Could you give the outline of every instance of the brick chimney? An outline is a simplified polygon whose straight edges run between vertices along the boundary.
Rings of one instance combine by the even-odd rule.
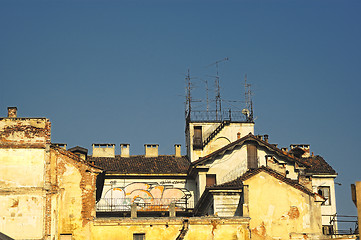
[[[158,149],[159,145],[157,144],[146,144],[144,145],[145,147],[145,157],[158,157]]]
[[[120,144],[121,152],[121,157],[130,157],[130,144]]]
[[[17,118],[17,107],[8,107],[8,118]]]
[[[181,144],[176,144],[174,145],[175,149],[175,157],[181,157]]]

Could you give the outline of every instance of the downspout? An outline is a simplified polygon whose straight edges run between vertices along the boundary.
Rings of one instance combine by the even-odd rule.
[[[182,229],[181,229],[179,234],[177,238],[175,239],[178,240],[183,240],[185,236],[189,229],[189,219],[183,219],[183,225]]]

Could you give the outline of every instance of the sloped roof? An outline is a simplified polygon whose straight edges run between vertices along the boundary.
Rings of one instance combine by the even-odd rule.
[[[337,175],[337,173],[321,156],[317,155],[318,156],[313,156],[306,158],[301,158],[300,161],[303,162],[309,166],[310,167],[306,169],[306,173],[315,174],[324,174]]]
[[[116,155],[115,158],[107,157],[96,157],[88,156],[88,161],[93,161],[96,166],[100,167],[106,171],[116,172],[122,174],[186,174],[190,164],[189,159],[185,156],[180,157],[176,157],[173,155],[160,155],[157,157],[146,157],[143,155],[137,155],[126,157],[121,157],[120,155]]]
[[[14,240],[14,239],[0,232],[0,240]]]
[[[221,148],[204,157],[200,158],[192,163],[192,166],[196,166],[201,164],[214,157],[224,154],[226,151],[234,149],[237,146],[241,145],[246,141],[254,141],[258,143],[258,144],[267,148],[272,151],[273,151],[280,156],[283,157],[288,160],[291,161],[297,162],[298,164],[308,166],[305,162],[299,162],[301,161],[297,158],[291,155],[284,152],[280,149],[269,143],[258,138],[251,133],[249,133],[249,134],[233,142],[232,142]]]
[[[59,152],[59,153],[64,155],[78,162],[80,162],[92,168],[97,169],[97,171],[102,172],[99,170],[103,170],[102,168],[91,163],[85,160],[84,160],[75,154],[69,151],[57,146],[53,144],[51,144],[50,147],[55,150]]]
[[[264,166],[262,166],[256,169],[249,170],[241,176],[236,179],[232,181],[210,187],[208,188],[211,189],[225,189],[241,187],[243,186],[243,181],[244,181],[256,175],[261,172],[265,172],[279,180],[280,180],[292,186],[297,189],[306,193],[310,195],[315,195],[312,191],[300,184],[299,184],[297,180],[293,180],[288,178],[274,170]]]

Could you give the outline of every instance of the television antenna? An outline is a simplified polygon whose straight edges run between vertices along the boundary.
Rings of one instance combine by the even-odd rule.
[[[220,90],[219,71],[219,63],[226,61],[230,60],[228,59],[230,58],[226,57],[211,64],[206,67],[209,67],[215,65],[216,67],[216,76],[214,76],[215,78],[215,94],[216,112],[216,120],[218,120],[219,116],[218,118],[219,114],[221,116],[222,107],[221,100]]]

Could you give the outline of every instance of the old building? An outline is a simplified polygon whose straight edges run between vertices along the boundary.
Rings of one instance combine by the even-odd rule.
[[[270,143],[268,135],[255,135],[253,119],[232,119],[230,114],[214,120],[194,119],[189,115],[186,121],[186,156],[181,156],[181,144],[175,144],[173,155],[159,155],[157,144],[144,144],[145,155],[131,155],[131,145],[120,143],[121,155],[115,155],[116,144],[98,143],[92,145],[92,154],[88,154],[88,150],[79,146],[66,150],[66,144],[52,144],[50,138],[50,120],[43,118],[17,118],[15,108],[9,108],[8,117],[0,119],[0,214],[0,231],[16,239],[241,239],[327,239],[326,233],[338,227],[329,223],[330,216],[336,214],[334,178],[338,175],[322,157],[310,154],[310,145],[300,144],[281,149]]]
[[[1,232],[15,239],[66,239],[72,235],[76,235],[78,239],[90,239],[89,227],[95,216],[95,201],[94,197],[96,178],[97,174],[103,171],[100,168],[90,164],[72,153],[51,143],[50,137],[51,129],[50,121],[45,118],[17,118],[17,108],[8,108],[8,117],[0,119],[0,228]]]

